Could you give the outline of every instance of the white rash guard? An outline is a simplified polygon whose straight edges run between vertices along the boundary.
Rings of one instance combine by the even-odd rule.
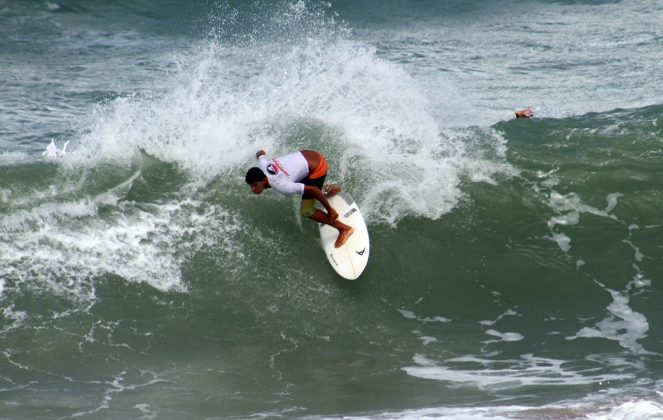
[[[309,170],[308,163],[303,155],[299,152],[295,152],[284,156],[273,159],[268,158],[264,155],[259,156],[259,167],[266,174],[270,186],[279,192],[286,195],[293,195],[297,194],[302,195],[304,192],[304,184],[300,182],[309,175]]]

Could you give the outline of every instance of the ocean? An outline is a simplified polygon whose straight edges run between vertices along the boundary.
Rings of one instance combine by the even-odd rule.
[[[0,419],[422,419],[663,419],[663,3],[650,0],[478,0],[184,1],[0,0]],[[243,178],[260,148],[274,157],[301,149],[321,150],[329,162],[328,182],[338,183],[358,201],[372,237],[368,267],[356,282],[336,276],[322,252],[316,224],[299,216],[297,199],[270,191],[252,195]],[[514,110],[533,108],[534,119],[515,119]]]

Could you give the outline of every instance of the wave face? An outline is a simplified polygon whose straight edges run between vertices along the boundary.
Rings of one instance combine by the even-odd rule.
[[[3,70],[0,105],[0,405],[7,418],[97,417],[156,418],[248,417],[453,418],[625,418],[663,415],[660,310],[662,259],[663,108],[660,71],[663,34],[656,18],[663,10],[645,1],[473,2],[223,2],[194,4],[174,1],[100,4],[85,1],[0,4],[0,66]],[[315,224],[298,217],[298,202],[271,192],[253,196],[242,179],[258,148],[276,156],[304,148],[322,150],[331,165],[328,180],[340,184],[356,198],[367,220],[372,243],[370,264],[358,282],[346,282],[334,274],[320,248]],[[513,110],[527,106],[535,110],[534,120],[513,120]]]

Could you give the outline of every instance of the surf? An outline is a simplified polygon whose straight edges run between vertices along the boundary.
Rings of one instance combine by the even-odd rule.
[[[427,415],[490,418],[545,415],[620,418],[630,412],[658,414],[662,373],[657,368],[660,277],[660,104],[648,105],[656,95],[657,77],[641,77],[657,56],[653,5],[637,3],[540,4],[523,11],[536,31],[522,33],[521,16],[502,4],[486,2],[467,8],[418,4],[399,14],[384,5],[250,2],[201,6],[147,3],[122,22],[119,6],[65,4],[50,12],[45,5],[6,5],[1,11],[29,8],[28,24],[1,28],[0,59],[10,70],[9,93],[0,104],[10,122],[0,138],[0,336],[6,415],[19,418],[47,406],[59,415],[154,416],[183,411],[199,417],[298,416],[414,418]],[[316,225],[299,221],[297,201],[274,195],[254,198],[241,179],[261,147],[277,154],[310,147],[329,156],[330,180],[345,186],[358,203],[371,232],[371,259],[359,282],[339,280],[321,252]],[[615,76],[619,61],[584,60],[571,51],[568,66],[553,66],[545,61],[544,44],[562,51],[587,39],[552,38],[550,21],[562,27],[581,17],[591,24],[573,28],[612,37],[610,49],[577,48],[583,55],[638,56],[639,67],[631,80]],[[622,31],[598,23],[615,10],[644,24]],[[22,29],[49,33],[21,49]],[[535,119],[514,120],[513,111],[527,105],[535,108]],[[590,65],[604,85],[582,84],[585,68]],[[529,66],[505,66],[504,58],[530,58]],[[568,104],[569,91],[585,99]],[[511,55],[526,46],[531,56]],[[488,77],[483,68],[505,69]]]

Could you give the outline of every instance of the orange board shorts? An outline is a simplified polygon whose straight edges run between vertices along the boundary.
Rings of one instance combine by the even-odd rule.
[[[307,178],[311,179],[315,179],[326,175],[328,170],[328,165],[323,155],[320,154],[320,161],[317,167],[309,174]]]
[[[313,186],[321,190],[324,184],[328,168],[328,164],[324,157],[320,154],[320,161],[317,167],[305,178],[301,182],[305,185]],[[304,199],[310,199],[315,198],[305,193],[302,197]]]

